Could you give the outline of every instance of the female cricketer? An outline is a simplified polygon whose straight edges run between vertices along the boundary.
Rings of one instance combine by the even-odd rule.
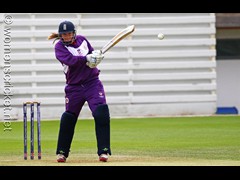
[[[47,39],[54,39],[59,41],[54,46],[56,59],[61,63],[66,78],[65,95],[65,111],[62,115],[60,121],[60,125],[58,137],[56,153],[57,157],[57,162],[65,162],[69,155],[70,150],[76,124],[78,117],[85,102],[87,102],[95,122],[95,129],[97,144],[97,154],[99,158],[99,161],[106,162],[111,154],[110,143],[110,115],[108,106],[106,100],[104,88],[99,76],[100,71],[97,67],[104,57],[100,50],[95,50],[84,36],[80,35],[76,35],[75,25],[70,21],[64,21],[59,24],[58,33],[52,33]]]

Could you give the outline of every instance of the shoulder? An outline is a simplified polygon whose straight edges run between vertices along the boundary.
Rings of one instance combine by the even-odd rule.
[[[59,40],[58,40],[55,45],[55,49],[63,48],[64,47],[63,43]]]
[[[76,35],[76,39],[87,40],[87,38],[85,36],[81,35]]]

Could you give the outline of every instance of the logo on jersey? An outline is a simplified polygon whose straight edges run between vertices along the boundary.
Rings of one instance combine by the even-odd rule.
[[[78,48],[77,51],[79,55],[83,54],[81,53],[81,49]]]
[[[104,97],[104,94],[101,92],[99,92],[99,97],[102,98]]]

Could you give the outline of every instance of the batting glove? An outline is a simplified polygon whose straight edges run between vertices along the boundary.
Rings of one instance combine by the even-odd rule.
[[[95,58],[96,60],[96,65],[97,65],[101,62],[104,57],[104,54],[100,51],[102,50],[96,50],[92,51],[92,58]]]
[[[95,57],[94,58],[92,54],[88,54],[86,57],[87,61],[86,65],[90,67],[91,68],[95,68],[97,66],[96,61],[97,61]]]

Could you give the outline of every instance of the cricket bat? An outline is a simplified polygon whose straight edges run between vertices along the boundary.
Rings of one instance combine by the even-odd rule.
[[[104,54],[105,53],[119,42],[123,39],[125,38],[132,33],[135,29],[135,25],[131,25],[126,28],[122,30],[118,33],[109,41],[102,47],[101,52]]]

